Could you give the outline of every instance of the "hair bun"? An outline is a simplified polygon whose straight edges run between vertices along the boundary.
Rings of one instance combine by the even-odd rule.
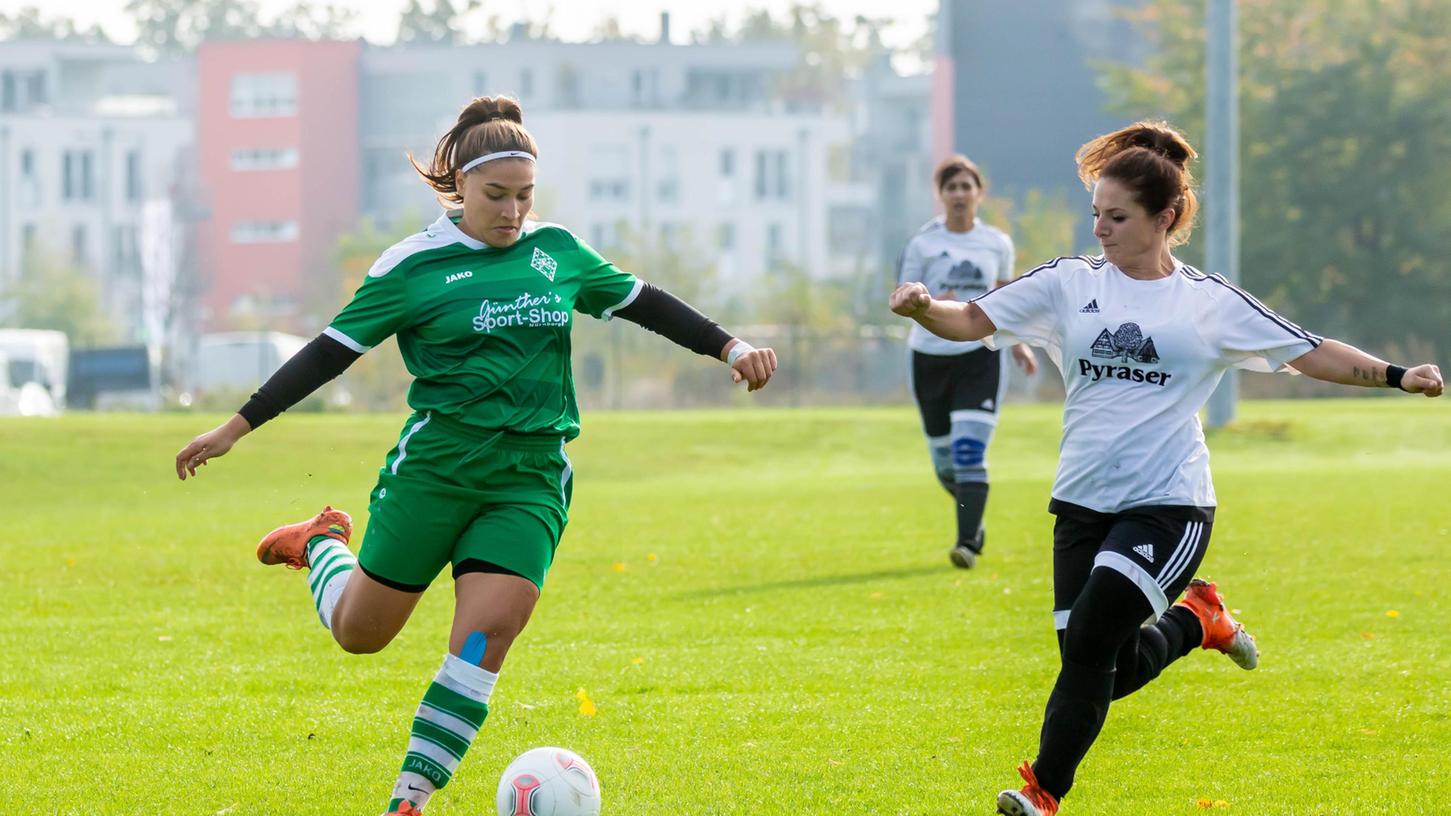
[[[460,113],[459,122],[467,122],[471,124],[480,124],[500,120],[513,122],[522,125],[522,108],[518,100],[504,96],[476,98]]]
[[[1143,148],[1169,159],[1181,168],[1186,167],[1191,156],[1188,148],[1179,135],[1173,131],[1144,124],[1128,135],[1125,146]]]

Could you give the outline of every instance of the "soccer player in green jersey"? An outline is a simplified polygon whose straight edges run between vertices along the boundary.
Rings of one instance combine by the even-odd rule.
[[[370,497],[368,530],[356,557],[348,548],[352,520],[329,506],[313,519],[280,527],[263,538],[256,552],[262,563],[309,569],[309,586],[319,618],[343,650],[357,654],[380,651],[398,634],[429,584],[447,564],[453,568],[456,604],[448,652],[417,710],[401,770],[388,805],[389,814],[419,814],[433,792],[447,784],[487,715],[487,705],[507,651],[530,617],[567,521],[573,479],[564,444],[579,434],[579,418],[571,373],[570,332],[574,311],[605,320],[617,315],[730,366],[732,379],[753,391],[765,386],[778,365],[772,349],[754,349],[675,297],[614,267],[564,227],[530,219],[538,151],[516,100],[499,97],[474,99],[439,142],[429,167],[414,166],[445,203],[460,206],[383,252],[350,302],[321,334],[278,370],[229,421],[191,440],[175,457],[176,474],[182,479],[337,375],[370,348],[394,334],[413,381],[407,397],[412,413],[385,461]]]

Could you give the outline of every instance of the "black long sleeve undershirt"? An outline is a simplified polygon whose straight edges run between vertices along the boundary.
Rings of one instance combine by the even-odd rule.
[[[288,409],[343,372],[362,355],[325,334],[315,338],[291,358],[258,389],[238,412],[254,430],[262,424]]]
[[[617,310],[614,314],[665,337],[678,345],[703,355],[719,359],[722,349],[733,337],[712,320],[679,298],[649,283],[644,283],[637,297],[628,305]]]

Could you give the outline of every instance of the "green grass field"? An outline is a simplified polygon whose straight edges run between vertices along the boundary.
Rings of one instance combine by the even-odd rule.
[[[496,779],[512,756],[551,743],[579,750],[601,775],[607,816],[734,814],[991,814],[996,791],[1017,783],[1014,765],[1032,755],[1057,660],[1051,621],[1048,492],[1056,460],[1058,407],[1010,407],[993,447],[989,553],[974,572],[947,565],[952,509],[933,479],[913,411],[892,409],[586,414],[584,436],[570,448],[577,475],[573,519],[538,610],[504,668],[488,722],[452,785],[435,797],[428,816],[493,814]],[[254,563],[251,547],[263,532],[334,502],[363,520],[367,491],[403,417],[291,416],[268,426],[184,485],[170,471],[173,453],[218,417],[73,415],[59,420],[0,420],[0,647],[0,791],[8,812],[58,814],[379,814],[395,775],[415,704],[442,659],[452,601],[446,575],[427,595],[404,633],[379,656],[347,656],[318,624],[301,576]],[[1261,668],[1246,674],[1216,653],[1196,652],[1112,711],[1063,814],[1296,814],[1443,813],[1451,804],[1451,607],[1450,424],[1446,401],[1403,399],[1243,404],[1239,429],[1210,438],[1221,507],[1205,567],[1262,645]],[[580,714],[580,688],[598,705],[594,717]]]

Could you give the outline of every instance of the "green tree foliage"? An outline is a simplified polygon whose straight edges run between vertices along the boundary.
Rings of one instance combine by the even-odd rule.
[[[1451,220],[1451,105],[1451,5],[1441,0],[1239,0],[1240,59],[1242,281],[1250,290],[1310,330],[1341,337],[1383,355],[1420,361],[1433,353],[1444,361],[1451,347],[1451,260],[1447,255],[1447,226]],[[1204,132],[1204,0],[1150,0],[1133,16],[1155,51],[1144,67],[1104,66],[1103,83],[1117,110],[1131,116],[1163,115],[1200,142]]]
[[[37,40],[77,40],[90,43],[111,43],[109,36],[97,25],[89,29],[80,28],[70,18],[43,17],[40,9],[34,6],[26,6],[12,13],[0,12],[0,41]]]
[[[124,10],[133,18],[138,30],[137,43],[163,53],[182,53],[191,51],[204,41],[231,40],[265,37],[315,39],[346,39],[353,36],[358,12],[343,5],[296,0],[268,23],[260,19],[260,4],[255,0],[129,0]]]
[[[0,316],[4,316],[2,325],[9,328],[47,329],[65,331],[72,347],[92,347],[115,342],[119,334],[115,322],[103,311],[98,298],[98,283],[92,276],[48,249],[38,248],[26,254],[20,277],[0,293]]]
[[[479,11],[483,6],[482,0],[409,0],[400,13],[396,40],[399,45],[450,44],[461,44],[466,42],[464,21],[467,16]]]

